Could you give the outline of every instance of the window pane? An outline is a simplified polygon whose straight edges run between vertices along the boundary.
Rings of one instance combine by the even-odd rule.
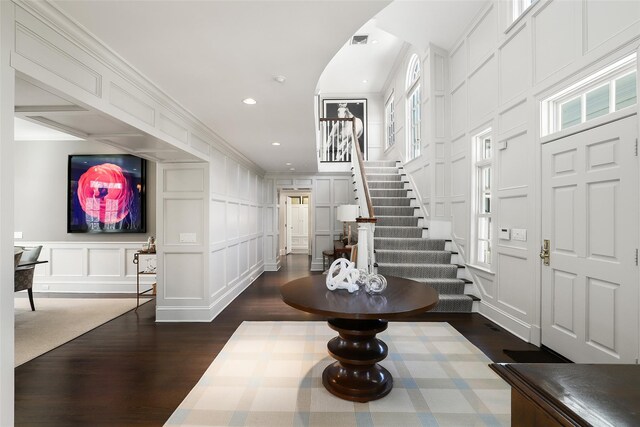
[[[309,203],[309,199],[308,196],[303,196],[302,199],[302,204],[306,204],[305,205]]]
[[[491,213],[491,198],[490,194],[485,194],[483,195],[482,208],[482,213],[489,214]]]
[[[488,166],[482,170],[482,187],[483,191],[490,191],[491,187],[491,170]]]
[[[615,107],[616,111],[636,103],[636,73],[634,73],[629,75],[622,77],[616,80],[615,85],[616,85],[615,94],[616,98],[615,99],[616,103]]]
[[[291,204],[294,205],[299,205],[301,201],[300,198],[301,197],[291,197]]]
[[[484,138],[483,141],[483,159],[490,159],[492,155],[492,153],[491,138]]]
[[[581,97],[579,97],[561,105],[561,129],[565,129],[567,128],[581,123]]]
[[[608,113],[609,111],[609,107],[610,91],[608,83],[607,85],[601,87],[591,91],[586,94],[586,120],[590,120]]]
[[[478,252],[477,257],[479,263],[490,265],[491,263],[491,249],[489,241],[478,241]]]

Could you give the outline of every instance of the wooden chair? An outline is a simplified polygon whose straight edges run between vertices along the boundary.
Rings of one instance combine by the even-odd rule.
[[[334,258],[335,260],[335,254],[332,248],[329,250],[325,250],[322,252],[323,258],[323,271],[327,271],[327,267],[325,261],[325,260],[329,259],[329,266]]]

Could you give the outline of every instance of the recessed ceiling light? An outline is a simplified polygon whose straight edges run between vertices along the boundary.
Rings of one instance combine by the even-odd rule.
[[[289,166],[293,163],[290,162],[287,162],[286,165]]]
[[[254,105],[258,102],[255,99],[251,98],[245,98],[247,99],[243,99],[242,102],[248,105]]]
[[[295,171],[295,168],[291,167],[293,168],[288,169],[291,171]]]
[[[272,142],[271,145],[275,146],[279,146],[282,145],[278,142]]]
[[[282,75],[278,75],[274,77],[274,79],[275,81],[282,84],[283,83],[286,81],[286,77]]]
[[[372,40],[371,43],[373,44],[377,44],[378,42],[378,40]]]
[[[362,83],[368,83],[368,80],[364,79],[363,78]]]

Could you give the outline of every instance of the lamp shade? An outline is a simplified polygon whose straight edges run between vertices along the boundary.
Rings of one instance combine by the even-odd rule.
[[[337,207],[337,220],[343,222],[355,222],[359,214],[359,205],[341,205]]]

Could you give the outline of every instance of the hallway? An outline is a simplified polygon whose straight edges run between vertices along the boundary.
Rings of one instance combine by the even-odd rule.
[[[16,399],[16,425],[83,426],[107,425],[111,426],[140,425],[158,426],[163,424],[199,379],[236,329],[243,321],[304,320],[323,320],[322,318],[298,311],[284,304],[280,298],[279,287],[286,282],[309,274],[309,257],[305,255],[290,255],[285,258],[281,271],[264,273],[211,323],[155,323],[155,305],[153,301],[141,306],[138,312],[131,311],[44,355],[15,369]],[[426,313],[407,320],[448,322],[495,362],[513,362],[501,350],[537,350],[478,314]]]

